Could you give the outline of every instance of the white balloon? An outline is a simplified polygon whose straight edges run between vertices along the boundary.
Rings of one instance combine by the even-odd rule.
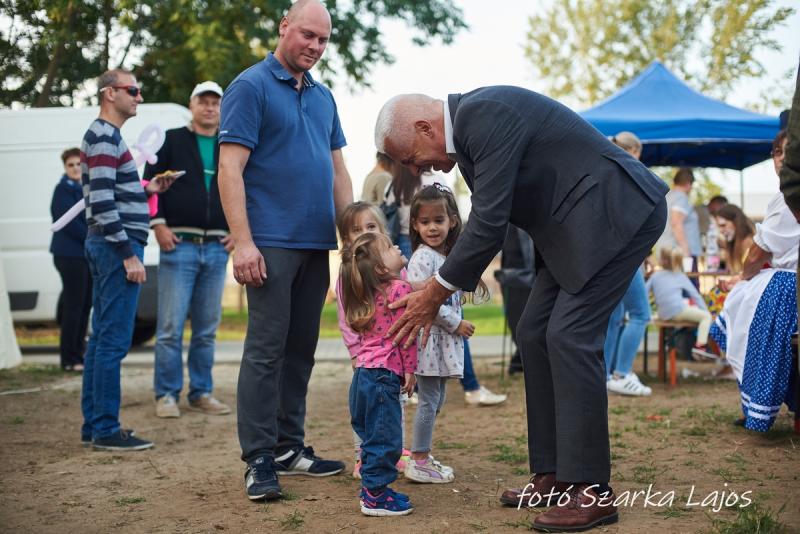
[[[146,161],[152,165],[157,162],[157,153],[163,145],[165,140],[165,131],[159,124],[151,123],[144,128],[136,142],[131,148],[135,150],[134,160],[138,168]]]

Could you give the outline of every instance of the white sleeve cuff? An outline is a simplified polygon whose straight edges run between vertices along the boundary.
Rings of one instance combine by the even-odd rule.
[[[438,272],[435,274],[435,278],[439,284],[440,284],[447,289],[451,291],[458,291],[461,289],[451,284],[442,278],[440,274]]]

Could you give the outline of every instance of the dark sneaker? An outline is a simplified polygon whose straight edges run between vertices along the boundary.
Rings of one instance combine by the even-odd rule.
[[[83,434],[81,436],[81,443],[83,447],[90,447],[92,444],[92,440],[91,435],[87,435]],[[131,436],[135,436],[135,431],[132,429],[124,429],[124,431],[128,433]]]
[[[407,496],[394,491],[387,486],[382,492],[375,494],[370,493],[366,488],[362,488],[360,499],[361,511],[364,515],[371,516],[392,516],[407,515],[413,512],[414,508],[409,501]]]
[[[282,495],[280,486],[270,457],[259,457],[249,463],[245,472],[245,490],[249,499],[254,501],[259,500],[272,500],[280,498]]]
[[[311,446],[288,451],[276,457],[274,462],[278,475],[303,475],[319,477],[334,475],[344,470],[345,464],[340,461],[322,459],[316,456]]]
[[[108,437],[95,440],[92,443],[94,450],[119,451],[135,451],[148,449],[153,447],[154,443],[136,437],[126,429],[120,429],[118,432]]]

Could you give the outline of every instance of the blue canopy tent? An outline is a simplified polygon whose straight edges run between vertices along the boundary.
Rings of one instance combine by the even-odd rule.
[[[649,166],[670,166],[713,167],[740,170],[770,158],[771,142],[779,130],[779,118],[755,113],[737,108],[703,95],[692,89],[670,72],[662,63],[655,61],[643,72],[618,92],[596,106],[581,113],[582,117],[609,137],[623,130],[634,132],[643,142],[642,162]]]

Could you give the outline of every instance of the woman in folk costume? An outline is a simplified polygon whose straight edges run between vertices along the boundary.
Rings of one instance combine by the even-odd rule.
[[[783,403],[787,403],[792,411],[796,408],[790,386],[792,375],[791,336],[797,330],[796,281],[800,227],[784,201],[782,194],[778,193],[769,203],[764,221],[757,225],[756,234],[741,277],[729,294],[722,310],[711,330],[711,335],[723,348],[739,383],[744,417],[737,422],[751,430],[766,432],[772,425]],[[776,171],[780,172],[786,143],[786,131],[782,130],[775,139],[772,153]]]

